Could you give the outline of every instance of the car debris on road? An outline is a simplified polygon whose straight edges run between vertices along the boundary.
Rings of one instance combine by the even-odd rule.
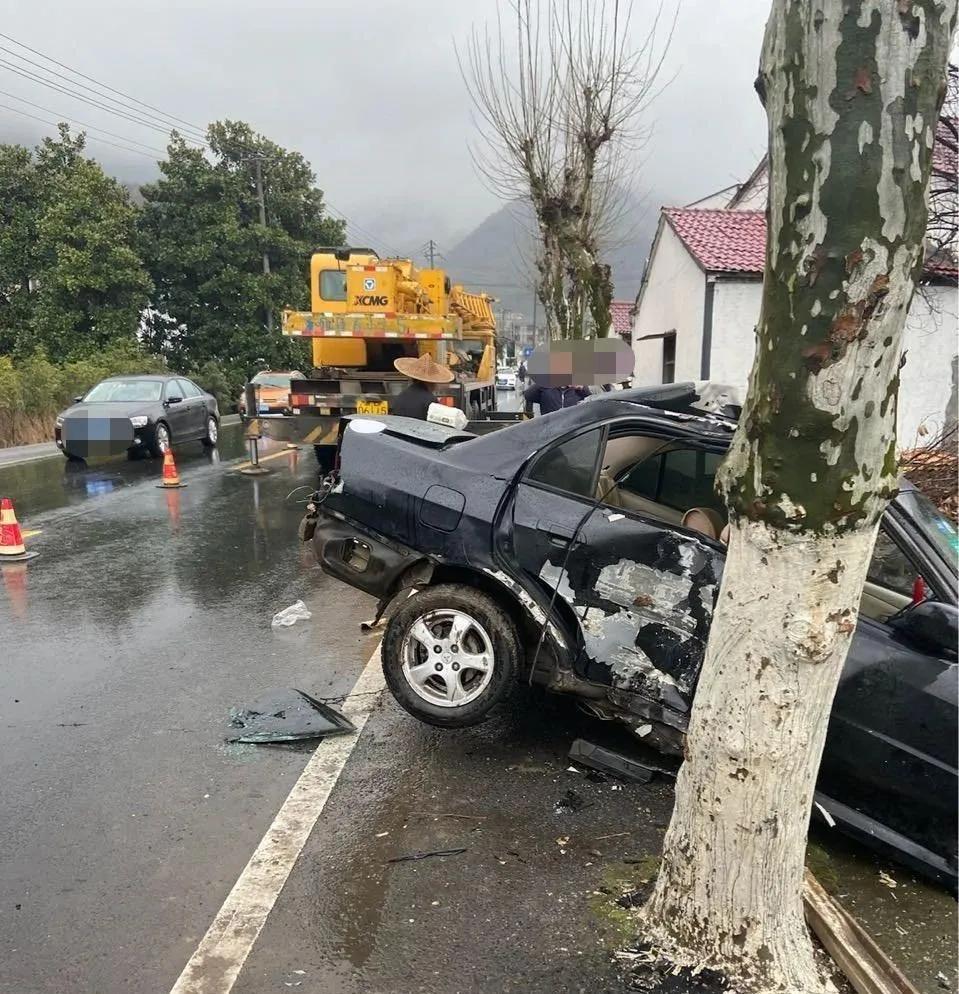
[[[354,724],[336,709],[296,689],[283,689],[264,693],[251,707],[231,709],[227,738],[227,742],[252,743],[256,744],[267,743],[292,742],[343,734],[355,731]]]
[[[434,857],[439,857],[455,855],[459,855],[468,851],[467,847],[459,847],[450,849],[419,852],[393,857],[386,860],[387,863],[395,863],[419,861]]]

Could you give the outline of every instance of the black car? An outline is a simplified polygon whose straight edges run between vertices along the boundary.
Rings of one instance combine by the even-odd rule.
[[[402,418],[347,419],[341,429],[338,468],[323,484],[302,527],[325,571],[380,599],[380,613],[402,591],[417,590],[395,604],[382,641],[382,659],[388,685],[401,706],[425,722],[453,729],[481,721],[519,679],[577,696],[597,716],[621,720],[660,751],[680,755],[725,558],[725,509],[714,490],[714,477],[736,426],[733,417],[696,410],[691,386],[626,401],[612,395],[480,436]],[[835,700],[816,796],[828,819],[935,876],[956,880],[957,699],[957,572],[955,531],[922,494],[905,482],[883,518],[856,631]]]
[[[126,451],[131,458],[142,451],[158,457],[171,445],[199,439],[206,447],[215,447],[218,440],[219,414],[216,399],[185,377],[168,375],[113,376],[98,383],[55,419],[55,442],[67,458],[82,460],[118,454]]]

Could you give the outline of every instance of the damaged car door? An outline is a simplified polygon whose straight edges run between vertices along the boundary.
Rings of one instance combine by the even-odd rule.
[[[581,639],[573,666],[580,677],[646,699],[652,716],[665,707],[678,719],[687,713],[705,648],[723,557],[718,541],[712,545],[682,525],[684,513],[663,508],[625,488],[625,481],[641,466],[684,444],[645,428],[613,424],[565,438],[538,455],[517,487],[513,514],[515,557],[528,580],[560,597],[575,618]]]

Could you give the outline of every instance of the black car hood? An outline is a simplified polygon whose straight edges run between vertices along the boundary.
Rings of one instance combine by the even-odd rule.
[[[61,417],[66,419],[76,415],[81,415],[86,418],[129,418],[139,416],[153,416],[160,405],[159,401],[149,402],[138,401],[134,402],[76,403],[62,412]]]

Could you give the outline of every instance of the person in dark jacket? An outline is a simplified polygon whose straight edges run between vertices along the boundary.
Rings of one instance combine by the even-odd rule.
[[[525,384],[527,376],[527,371],[525,363],[521,361],[517,371],[517,377],[519,381],[522,388]]]
[[[438,363],[427,353],[417,358],[405,357],[394,360],[394,367],[401,373],[411,379],[411,383],[390,402],[390,414],[426,420],[430,404],[437,402],[433,390],[434,385],[451,382],[455,376],[449,368]]]
[[[539,404],[540,414],[544,415],[557,410],[574,406],[590,395],[588,388],[576,386],[540,386],[534,383],[524,393],[526,413],[532,414],[533,404]]]

